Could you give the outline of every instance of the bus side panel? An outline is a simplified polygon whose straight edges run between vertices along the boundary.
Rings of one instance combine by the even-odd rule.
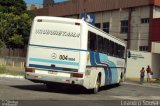
[[[111,84],[118,83],[120,79],[120,75],[123,68],[124,70],[124,67],[125,61],[122,59],[117,58],[108,56],[108,55],[96,52],[92,52],[91,50],[90,55],[90,62],[89,60],[87,64],[93,66],[93,67],[97,67],[98,65],[105,66],[104,68],[103,66],[103,73],[102,71],[98,71],[102,73],[102,79],[101,84],[103,85],[107,85]]]
[[[101,81],[104,81],[103,80],[104,76],[103,78],[104,72],[103,68],[100,68],[96,67],[98,68],[94,67],[88,67],[86,70],[86,72],[84,80],[84,85],[87,89],[91,89],[94,88],[98,77],[98,75],[100,72],[102,76],[101,77]],[[104,82],[100,82],[102,83]],[[102,85],[104,84],[100,84]]]

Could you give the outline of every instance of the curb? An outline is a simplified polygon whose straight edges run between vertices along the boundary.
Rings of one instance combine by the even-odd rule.
[[[13,78],[20,79],[24,79],[24,76],[12,75],[5,74],[1,74],[0,77],[1,78]]]
[[[137,82],[126,81],[122,83],[124,84],[128,84],[137,86],[146,87],[159,88],[160,88],[160,84],[150,83],[152,84],[148,83],[141,84]]]

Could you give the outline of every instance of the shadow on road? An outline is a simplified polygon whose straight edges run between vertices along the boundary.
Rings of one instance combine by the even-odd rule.
[[[22,85],[10,86],[12,87],[24,90],[36,91],[41,92],[52,92],[57,93],[70,94],[74,94],[72,95],[77,94],[92,94],[91,90],[88,90],[80,86],[68,86],[70,85],[66,86],[59,86],[55,87],[52,89],[47,89],[47,87],[43,84],[38,84],[34,85]],[[108,90],[114,88],[118,87],[116,86],[118,85],[108,85],[110,86],[105,86],[100,88],[100,92],[104,90]]]

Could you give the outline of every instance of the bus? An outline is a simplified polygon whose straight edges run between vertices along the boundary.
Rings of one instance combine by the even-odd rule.
[[[104,32],[101,30],[89,24],[83,20],[79,19],[74,19],[58,17],[38,16],[34,18],[31,30],[28,46],[26,63],[25,74],[25,78],[34,82],[39,83],[44,83],[49,90],[54,87],[58,84],[76,85],[81,86],[87,89],[92,89],[93,93],[97,93],[100,87],[107,85],[114,84],[119,84],[122,76],[125,69],[125,57],[126,45],[124,41]]]

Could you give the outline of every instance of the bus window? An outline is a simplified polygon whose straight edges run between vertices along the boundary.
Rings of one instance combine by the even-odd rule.
[[[89,51],[90,49],[90,40],[91,40],[90,36],[90,32],[88,32],[88,45],[87,46]]]
[[[120,46],[119,49],[119,56],[120,58],[124,58],[125,48],[122,46]]]
[[[109,50],[109,40],[105,38],[104,39],[104,48],[103,46],[104,50],[104,53],[108,54]]]
[[[99,36],[97,36],[97,39],[98,43],[97,41],[98,45],[98,52],[101,52],[102,54],[103,50],[103,37]]]
[[[124,52],[125,54],[125,47],[122,46],[122,50],[121,53],[122,51],[122,56],[120,57],[125,58]]]
[[[114,56],[117,57],[118,57],[118,44],[116,43],[114,43]]]
[[[91,32],[89,32],[88,39],[88,50],[95,51],[96,49],[96,34],[95,34]]]
[[[110,41],[109,46],[109,55],[112,56],[113,56],[114,52],[114,42]]]
[[[117,50],[117,55],[120,59],[121,57],[121,50],[122,46],[120,45],[118,45]]]

